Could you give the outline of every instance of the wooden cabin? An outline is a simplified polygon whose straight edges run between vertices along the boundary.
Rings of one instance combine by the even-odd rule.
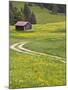
[[[16,22],[15,27],[17,31],[20,30],[29,31],[27,30],[32,29],[32,24],[30,22],[26,21],[17,21],[17,24]]]

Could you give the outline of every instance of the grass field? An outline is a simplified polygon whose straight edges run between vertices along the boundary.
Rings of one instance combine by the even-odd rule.
[[[35,55],[25,54],[24,52],[20,53],[15,51],[11,49],[10,50],[10,80],[9,87],[12,88],[25,88],[32,87],[55,86],[62,86],[66,85],[66,63],[60,62],[62,61],[66,62],[66,27],[65,16],[60,14],[52,14],[48,9],[44,8],[43,9],[36,5],[32,5],[34,6],[30,6],[30,8],[34,13],[36,17],[37,21],[37,24],[33,25],[32,26],[32,30],[29,32],[21,31],[17,31],[15,30],[15,26],[9,26],[10,38],[10,46],[16,43],[23,42],[29,42],[23,46],[28,49],[36,52],[43,53],[48,55]],[[16,6],[20,11],[22,7],[23,9],[24,3],[20,2],[13,2],[14,6]],[[62,58],[57,58],[49,56],[47,56],[49,55],[53,55],[54,56],[60,57]]]
[[[14,51],[11,49],[10,52],[10,88],[20,88],[35,87],[40,86],[38,87],[49,86],[57,86],[66,85],[66,64],[62,62],[59,61],[61,60],[57,58],[46,56],[39,55],[41,56],[35,55],[31,55],[23,53],[21,53]],[[66,60],[65,57],[66,59],[65,52],[65,39],[66,41],[65,32],[66,32],[65,29],[65,22],[57,22],[59,23],[55,23],[39,24],[33,25],[33,28],[31,32],[26,32],[20,31],[22,32],[17,32],[14,27],[15,26],[10,26],[10,45],[11,45],[17,42],[29,41],[30,42],[23,47],[25,47],[31,50],[39,52],[47,53],[53,55],[59,56],[65,59],[61,59],[62,60]]]

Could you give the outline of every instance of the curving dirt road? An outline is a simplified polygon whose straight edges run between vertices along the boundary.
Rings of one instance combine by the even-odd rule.
[[[45,53],[36,52],[25,48],[24,47],[25,44],[29,42],[18,42],[20,43],[16,43],[10,46],[11,49],[18,52],[23,53],[29,54],[32,55],[43,55],[55,58],[57,58],[55,59],[61,62],[66,63],[64,60],[64,58],[52,55]]]

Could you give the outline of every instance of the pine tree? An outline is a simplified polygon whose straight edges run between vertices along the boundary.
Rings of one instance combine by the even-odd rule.
[[[53,13],[57,13],[59,9],[57,5],[54,4],[52,7],[52,11]]]
[[[34,13],[32,12],[31,16],[31,20],[29,21],[33,24],[36,24],[36,18]]]
[[[14,7],[12,2],[9,3],[10,8],[9,15],[9,20],[10,18],[9,22],[11,25],[15,24],[18,20],[22,20],[23,18],[23,16],[20,10],[17,9],[19,8]]]
[[[24,17],[25,21],[30,21],[31,13],[31,11],[27,4],[25,2],[23,13],[24,13]]]
[[[19,21],[23,19],[21,11],[19,10],[15,7],[14,10],[14,23],[17,23],[15,22]]]
[[[13,10],[13,6],[12,2],[9,2],[9,10],[10,8],[9,15],[9,22],[10,24],[14,24],[13,20],[14,18]]]

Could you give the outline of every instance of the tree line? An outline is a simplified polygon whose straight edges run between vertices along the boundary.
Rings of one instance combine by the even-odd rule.
[[[9,5],[9,23],[12,25],[16,23],[18,21],[22,20],[31,22],[32,24],[36,24],[36,17],[33,11],[32,12],[27,3],[24,4],[24,8],[21,8],[20,10],[16,7],[14,6],[12,2],[10,2]]]
[[[66,14],[66,5],[55,4],[51,4],[39,3],[34,3],[28,2],[24,4],[24,8],[19,9],[13,5],[12,1],[10,1],[9,4],[9,23],[12,25],[16,23],[18,21],[22,20],[31,22],[32,24],[36,24],[37,22],[35,14],[32,10],[31,12],[30,6],[35,5],[41,6],[39,7],[41,8],[46,8],[50,10],[53,14],[62,13]]]
[[[62,13],[66,14],[66,5],[62,4],[53,4],[45,3],[47,4],[43,3],[34,3],[37,5],[41,7],[42,8],[46,8],[50,10],[55,13]]]

